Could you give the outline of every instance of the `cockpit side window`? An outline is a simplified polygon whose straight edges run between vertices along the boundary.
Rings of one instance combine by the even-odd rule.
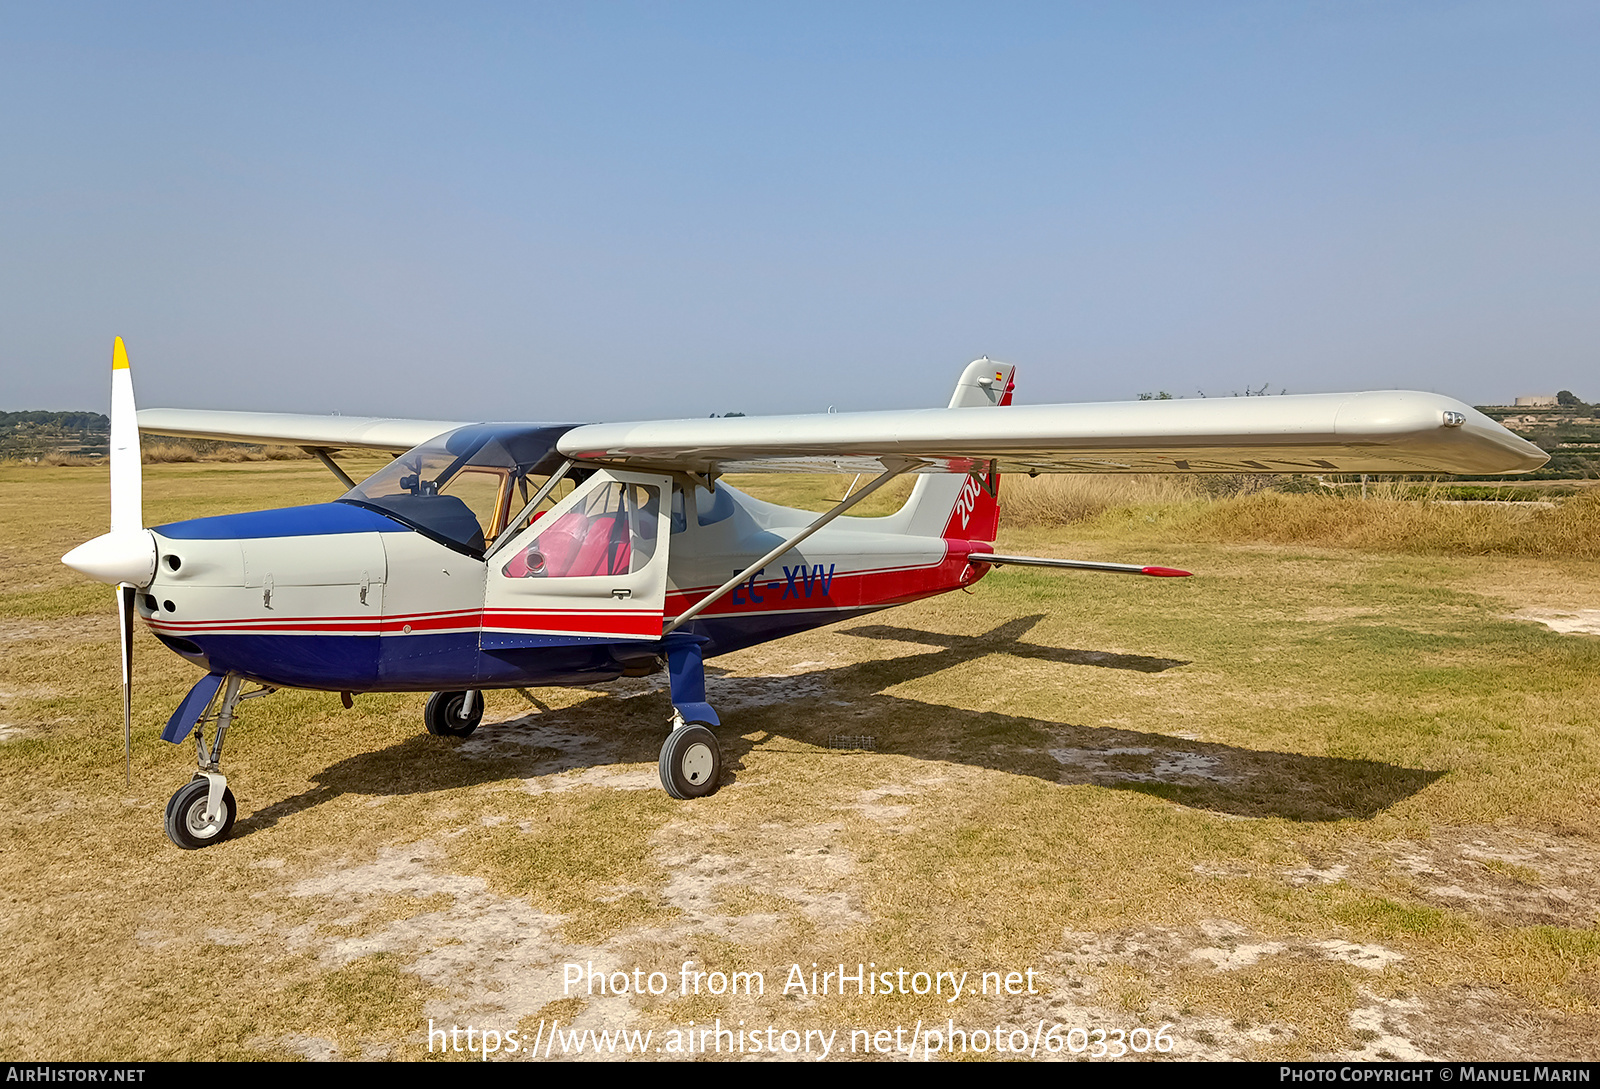
[[[660,506],[659,488],[611,481],[597,488],[551,522],[539,528],[532,542],[519,550],[500,570],[508,578],[562,578],[622,575],[643,570],[654,555]]]
[[[687,515],[685,507],[685,494],[681,484],[674,483],[672,490],[671,526],[670,533],[675,534],[684,532],[687,527]]]
[[[492,542],[502,528],[509,499],[512,473],[503,469],[473,467],[460,471],[439,489],[442,494],[453,496],[465,503],[477,519],[487,542]]]
[[[714,494],[697,485],[695,489],[696,506],[698,514],[698,526],[708,526],[722,521],[734,514],[734,504],[731,493],[725,488],[719,487]]]

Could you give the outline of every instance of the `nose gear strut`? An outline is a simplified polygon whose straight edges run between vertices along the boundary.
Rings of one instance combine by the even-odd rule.
[[[166,812],[166,830],[169,837],[180,848],[191,850],[211,845],[227,837],[235,821],[237,808],[233,794],[220,770],[220,761],[223,744],[239,702],[272,694],[276,689],[268,685],[241,695],[243,677],[230,672],[223,680],[221,702],[214,715],[210,714],[210,702],[194,724],[198,769],[192,780],[178,789],[169,801]],[[215,732],[210,746],[206,743],[207,726],[214,721]]]

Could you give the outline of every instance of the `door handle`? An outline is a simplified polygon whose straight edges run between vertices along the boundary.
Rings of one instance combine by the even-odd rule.
[[[631,589],[623,588],[618,588],[611,591],[613,597],[618,600],[622,600],[630,598],[632,594]]]

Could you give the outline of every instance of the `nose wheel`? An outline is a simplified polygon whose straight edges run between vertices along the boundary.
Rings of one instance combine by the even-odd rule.
[[[210,846],[225,839],[233,828],[237,813],[236,800],[220,768],[222,746],[239,702],[271,694],[274,689],[268,686],[241,695],[242,678],[236,674],[227,674],[221,705],[215,714],[216,732],[211,744],[206,741],[206,726],[210,718],[210,704],[192,708],[193,718],[179,721],[186,712],[182,705],[162,737],[176,743],[192,728],[195,734],[198,769],[192,779],[177,790],[166,805],[165,830],[171,841],[184,850],[194,850]],[[217,684],[213,683],[205,690],[196,686],[206,701],[214,700]]]
[[[707,796],[717,789],[721,776],[721,753],[715,734],[703,723],[691,723],[672,730],[662,746],[658,765],[661,782],[668,794],[682,800]]]
[[[223,785],[215,807],[211,803],[212,779],[202,774],[178,789],[169,801],[166,811],[166,831],[173,844],[187,850],[197,850],[226,838],[236,820],[237,806],[232,790]]]

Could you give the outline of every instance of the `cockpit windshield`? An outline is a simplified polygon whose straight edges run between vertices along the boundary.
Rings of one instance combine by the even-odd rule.
[[[555,442],[574,425],[535,426],[482,424],[455,429],[405,453],[354,488],[338,500],[378,510],[455,549],[479,557],[502,530],[516,502],[520,508],[564,459],[555,449]]]

